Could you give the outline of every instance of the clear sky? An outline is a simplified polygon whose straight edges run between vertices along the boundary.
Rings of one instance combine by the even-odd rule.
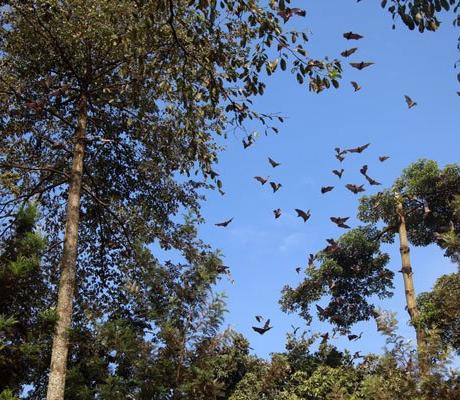
[[[278,135],[260,136],[254,145],[244,151],[241,144],[242,134],[231,133],[216,169],[224,182],[225,197],[212,192],[202,207],[207,223],[200,227],[200,237],[224,253],[224,264],[230,267],[235,283],[224,282],[218,287],[228,295],[228,311],[225,324],[241,332],[248,338],[255,353],[264,357],[275,351],[283,351],[287,332],[291,330],[291,325],[305,327],[305,323],[296,316],[282,313],[278,303],[282,287],[287,284],[295,285],[302,280],[294,268],[306,265],[308,253],[314,253],[325,246],[325,239],[338,236],[344,232],[329,221],[329,216],[351,216],[351,226],[357,226],[356,213],[358,198],[342,186],[346,183],[364,183],[358,171],[363,164],[369,164],[369,174],[388,187],[407,165],[420,158],[435,159],[441,164],[460,162],[460,99],[455,92],[459,89],[454,64],[459,56],[456,48],[459,31],[452,26],[453,14],[448,15],[437,33],[413,33],[400,24],[393,32],[390,14],[380,8],[380,1],[318,0],[293,2],[293,6],[307,9],[307,18],[292,18],[287,27],[311,31],[308,49],[312,57],[320,58],[330,54],[335,55],[350,47],[360,47],[350,61],[372,61],[376,64],[362,71],[346,68],[340,89],[314,94],[298,84],[290,73],[277,73],[269,79],[267,92],[256,104],[258,109],[265,112],[278,112],[287,117]],[[442,256],[442,251],[434,248],[412,249],[415,285],[417,292],[429,290],[439,275],[456,271],[456,266]],[[335,339],[332,343],[353,350],[380,352],[385,340],[377,331],[372,321],[355,327],[354,333],[365,332],[359,342],[348,342],[347,338]],[[406,313],[401,274],[395,274],[395,297],[379,304],[384,308],[398,312],[401,332],[408,337],[413,337]],[[341,182],[330,170],[341,166],[334,156],[334,148],[355,146],[371,142],[371,147],[360,155],[349,156],[342,164],[345,172]],[[262,337],[251,330],[256,313],[270,318],[274,328]],[[252,178],[256,175],[268,176],[284,186],[274,195],[268,185],[262,186]],[[398,244],[388,247],[391,257],[390,267],[396,272],[400,267]],[[306,223],[296,217],[294,208],[311,209],[313,217]],[[350,29],[366,37],[358,42],[345,40],[341,35]],[[404,100],[405,93],[417,101],[419,106],[409,110]],[[324,332],[328,327],[325,323],[314,322],[311,330]],[[324,185],[337,185],[332,192],[322,195],[319,188]],[[228,228],[218,228],[213,224],[234,217]],[[356,80],[363,86],[360,92],[354,93],[349,80]],[[275,169],[266,162],[268,155],[283,164]],[[272,210],[279,207],[284,212],[278,220],[274,219]],[[392,157],[384,163],[380,163],[377,156],[386,154]]]

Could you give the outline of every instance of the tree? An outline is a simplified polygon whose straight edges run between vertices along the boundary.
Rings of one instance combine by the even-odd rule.
[[[64,3],[54,0],[27,1],[1,1],[0,125],[2,129],[0,168],[11,175],[9,186],[2,188],[2,218],[9,225],[11,216],[22,202],[38,197],[44,210],[43,221],[49,227],[53,258],[61,258],[57,310],[58,318],[54,337],[47,399],[63,399],[74,292],[88,304],[108,304],[125,273],[118,266],[120,260],[127,259],[137,237],[142,236],[149,242],[158,241],[163,248],[175,248],[183,252],[190,262],[198,252],[187,240],[187,230],[173,218],[183,207],[198,212],[198,189],[210,185],[205,181],[209,177],[221,186],[212,167],[218,156],[213,137],[222,133],[229,122],[241,126],[248,119],[258,119],[264,126],[274,117],[252,111],[250,97],[263,94],[265,85],[259,77],[263,67],[269,75],[279,67],[286,70],[288,58],[293,60],[293,69],[299,82],[308,78],[311,90],[320,91],[331,85],[338,86],[341,68],[339,61],[329,63],[309,59],[301,44],[290,45],[299,38],[306,42],[307,35],[283,33],[279,11],[287,10],[284,1],[271,1],[265,9],[257,1],[228,0],[218,4],[214,1],[100,1],[72,0]],[[270,59],[270,47],[277,48],[278,58]],[[193,170],[201,175],[196,180],[187,178]]]
[[[50,344],[49,337],[54,319],[54,313],[51,307],[50,289],[46,281],[46,277],[41,266],[41,257],[47,241],[36,231],[36,224],[38,217],[37,205],[28,204],[20,209],[14,220],[12,232],[1,245],[0,270],[0,367],[2,371],[0,379],[0,393],[5,393],[9,390],[16,395],[20,394],[21,386],[46,373],[46,361],[41,357],[49,348]]]
[[[427,329],[438,331],[441,337],[443,345],[447,348],[450,346],[455,349],[459,354],[460,350],[460,272],[448,275],[444,275],[437,280],[432,291],[423,293],[418,296],[417,301],[420,311],[420,323]]]
[[[420,160],[407,167],[391,188],[370,196],[365,196],[360,199],[359,218],[370,225],[352,230],[344,235],[317,255],[320,267],[313,265],[307,268],[307,277],[295,290],[288,287],[284,289],[282,305],[285,310],[291,311],[300,310],[302,315],[307,321],[311,321],[309,310],[311,304],[318,301],[325,295],[330,297],[329,304],[324,308],[317,306],[320,319],[330,321],[346,334],[354,323],[368,319],[375,314],[375,306],[369,303],[368,298],[374,294],[382,298],[391,295],[393,273],[385,268],[389,256],[380,252],[381,243],[394,243],[397,234],[399,239],[402,267],[401,272],[403,276],[405,288],[406,305],[412,324],[416,330],[421,373],[426,374],[429,368],[428,355],[428,345],[425,328],[421,322],[413,281],[413,272],[409,256],[409,244],[424,246],[435,243],[446,249],[446,256],[455,256],[455,249],[446,247],[441,235],[447,231],[457,235],[460,230],[456,212],[456,200],[460,190],[460,167],[455,164],[440,169],[434,161]],[[383,222],[383,228],[377,228],[377,222]]]

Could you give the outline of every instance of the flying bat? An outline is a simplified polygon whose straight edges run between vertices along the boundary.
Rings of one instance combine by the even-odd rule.
[[[302,272],[301,271],[301,267],[296,267],[295,271],[298,273]]]
[[[355,48],[350,48],[352,49],[348,49],[342,52],[341,55],[344,57],[348,57],[354,53],[359,49]]]
[[[360,173],[365,176],[366,176],[368,168],[368,166],[367,165],[363,165],[360,170]]]
[[[220,223],[216,223],[215,226],[224,227],[226,227],[232,222],[233,218],[230,219]]]
[[[341,154],[339,153],[334,156],[341,162],[345,159],[345,156],[341,155],[344,153]]]
[[[334,223],[339,227],[343,228],[348,229],[351,227],[345,224],[345,222],[350,218],[348,217],[330,217],[330,220]]]
[[[268,331],[268,330],[272,329],[272,326],[270,326],[270,319],[268,319],[265,323],[263,327],[257,327],[253,326],[252,329],[256,332],[262,335]]]
[[[409,109],[414,107],[418,104],[416,102],[412,100],[409,96],[405,95],[404,96],[404,97]]]
[[[272,187],[274,193],[278,190],[279,190],[282,185],[281,183],[270,182],[270,186]]]
[[[277,14],[283,18],[284,23],[288,22],[291,17],[295,15],[298,16],[305,17],[306,15],[306,11],[302,9],[298,8],[288,8],[288,7],[284,9],[286,10],[279,11]]]
[[[342,177],[344,170],[345,169],[340,169],[342,170],[334,170],[331,172],[340,178]]]
[[[322,251],[328,252],[326,253],[331,253],[337,251],[339,247],[337,242],[333,239],[326,239],[327,243],[328,241],[328,246],[326,246],[326,248]]]
[[[382,162],[383,162],[390,158],[389,156],[379,156],[379,161]]]
[[[268,158],[269,162],[273,168],[277,167],[278,166],[282,164],[275,161],[269,157]]]
[[[254,142],[251,138],[252,137],[248,137],[247,140],[243,139],[242,142],[244,149],[245,149],[251,146]]]
[[[310,210],[306,211],[306,212],[300,209],[295,209],[296,213],[297,211],[297,216],[302,218],[304,221],[305,222],[310,218],[311,214]]]
[[[255,318],[257,321],[258,322],[260,323],[264,318],[262,316],[258,315],[256,315]]]
[[[355,63],[350,63],[351,66],[356,69],[361,70],[374,64],[374,62],[367,62],[361,61],[363,62],[357,62],[359,63],[353,62]]]
[[[366,179],[369,183],[369,184],[374,186],[381,185],[381,183],[375,180],[369,176],[368,175],[364,175]]]
[[[346,183],[345,187],[352,192],[356,194],[360,192],[366,191],[364,190],[363,185],[347,184]]]
[[[365,36],[359,35],[361,34],[354,33],[350,31],[343,34],[343,37],[348,40],[358,40],[363,38]]]
[[[275,217],[275,219],[278,219],[281,215],[281,209],[279,208],[274,210],[273,210]]]
[[[333,190],[334,188],[334,186],[323,186],[325,187],[321,187],[321,193],[323,194]]]
[[[353,87],[355,92],[359,91],[361,88],[361,87],[357,82],[353,81],[350,82]]]
[[[342,155],[346,153],[348,151],[344,149],[340,149],[339,147],[335,147],[335,149],[334,149],[336,153]]]
[[[357,340],[361,338],[363,333],[362,334],[362,331],[360,335],[352,334],[351,334],[347,336],[349,338],[347,339],[351,341],[353,340]]]
[[[347,149],[347,152],[354,153],[361,153],[370,146],[370,143],[367,143],[367,144],[353,148]]]
[[[254,179],[255,179],[263,185],[269,180],[260,176],[255,176]]]

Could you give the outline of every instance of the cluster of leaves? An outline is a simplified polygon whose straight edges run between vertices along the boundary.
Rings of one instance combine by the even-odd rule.
[[[378,232],[374,227],[363,227],[349,231],[338,239],[338,248],[332,252],[324,251],[317,255],[320,266],[313,265],[309,266],[306,272],[308,277],[296,288],[285,287],[283,291],[282,306],[285,311],[296,311],[300,309],[301,316],[310,322],[312,318],[309,309],[312,303],[319,301],[323,296],[328,296],[330,300],[327,306],[318,313],[320,320],[326,320],[340,328],[343,333],[347,332],[353,324],[359,321],[367,320],[374,315],[375,305],[368,303],[372,297],[384,298],[391,296],[393,273],[385,267],[390,259],[387,254],[381,252],[379,242],[374,239]]]

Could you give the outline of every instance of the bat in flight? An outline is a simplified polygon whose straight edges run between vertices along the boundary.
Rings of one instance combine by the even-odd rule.
[[[257,321],[257,322],[261,323],[260,322],[263,320],[265,319],[261,316],[260,315],[256,315],[255,318]]]
[[[281,215],[281,209],[279,208],[274,210],[273,210],[275,217],[275,219],[278,219]]]
[[[269,180],[260,176],[255,176],[254,179],[255,179],[263,185]]]
[[[389,156],[380,156],[378,157],[380,162],[383,162],[390,158]]]
[[[366,176],[368,168],[368,166],[367,165],[363,165],[360,170],[360,173],[365,176]]]
[[[282,18],[283,18],[284,23],[288,22],[290,18],[294,16],[298,16],[305,17],[306,15],[306,11],[302,9],[298,8],[289,8],[287,7],[286,9],[278,12],[278,15]]]
[[[370,143],[367,143],[367,144],[353,148],[348,149],[345,151],[352,153],[361,153],[370,146]]]
[[[334,170],[331,172],[340,178],[342,177],[344,170],[345,169],[342,169],[338,170]]]
[[[246,140],[244,139],[243,138],[242,142],[244,149],[245,149],[251,146],[254,142],[252,138],[250,137],[249,136]]]
[[[359,70],[361,70],[370,66],[374,64],[374,62],[366,62],[362,61],[360,62],[356,62],[350,63],[350,66]]]
[[[334,188],[334,186],[323,186],[325,187],[321,187],[321,192],[322,194],[332,191]]]
[[[375,180],[369,176],[365,174],[366,175],[364,175],[366,179],[369,183],[370,185],[374,186],[381,185],[381,183]]]
[[[409,109],[410,109],[416,106],[417,104],[417,102],[413,101],[414,100],[409,97],[410,96],[404,95],[404,97]]]
[[[362,192],[366,191],[365,190],[363,186],[364,185],[346,184],[345,187],[349,190],[355,194]]]
[[[361,35],[353,32],[351,31],[350,31],[343,34],[343,37],[348,40],[359,40],[363,38],[364,36]]]
[[[332,253],[338,250],[339,248],[339,246],[337,242],[333,239],[326,239],[327,243],[328,241],[328,246],[322,251],[325,251],[327,253]]]
[[[340,53],[344,57],[348,57],[353,54],[359,49],[357,48],[350,48],[352,49],[348,49]]]
[[[220,223],[216,223],[215,226],[222,227],[226,227],[232,222],[233,218],[230,219]]]
[[[356,82],[354,81],[352,81],[350,82],[353,87],[355,92],[359,91],[360,89],[361,91],[361,86]]]
[[[278,190],[279,190],[282,185],[281,183],[270,182],[270,186],[272,187],[274,193]]]
[[[311,217],[311,213],[310,210],[307,210],[306,212],[300,209],[295,209],[296,213],[297,211],[297,216],[302,218],[304,221],[305,222]]]
[[[348,217],[330,217],[330,220],[334,223],[339,227],[346,229],[348,229],[351,227],[344,223],[350,218]]]
[[[252,328],[253,330],[261,335],[265,334],[265,333],[271,329],[272,329],[272,326],[270,326],[270,319],[268,319],[265,323],[263,327],[257,327],[253,326]]]
[[[344,154],[343,156],[344,153],[337,153],[335,156],[341,163],[345,158]]]
[[[298,274],[299,273],[301,272],[301,267],[296,267],[295,270]]]
[[[351,334],[347,336],[349,341],[357,340],[361,338],[363,333],[362,331],[360,335],[352,334]]]
[[[282,164],[280,163],[279,163],[269,157],[268,156],[268,160],[272,167],[274,168]]]

